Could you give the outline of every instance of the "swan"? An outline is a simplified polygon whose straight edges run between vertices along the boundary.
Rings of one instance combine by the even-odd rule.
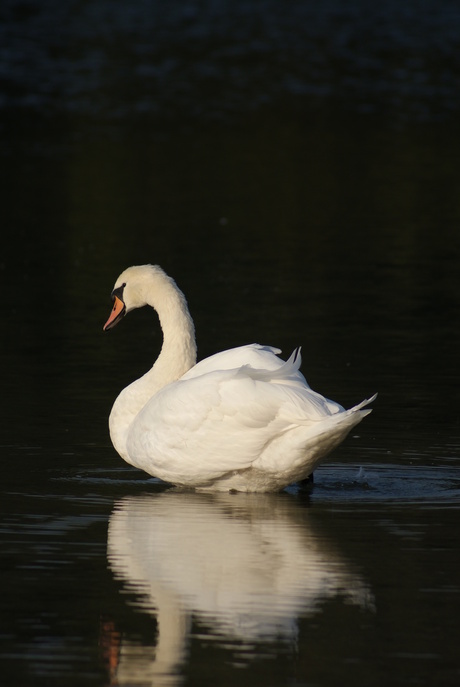
[[[310,476],[319,464],[372,409],[364,408],[374,400],[374,396],[348,410],[312,390],[299,370],[301,362],[300,349],[296,349],[286,362],[278,357],[280,349],[257,344],[245,345],[218,353],[196,363],[195,329],[185,297],[175,282],[159,265],[129,266],[116,280],[112,293],[113,307],[103,330],[111,330],[130,310],[149,305],[157,312],[163,334],[163,343],[159,356],[150,370],[121,391],[114,403],[109,418],[110,437],[115,449],[126,462],[157,478],[177,486],[200,490],[258,492],[280,491],[289,485]]]

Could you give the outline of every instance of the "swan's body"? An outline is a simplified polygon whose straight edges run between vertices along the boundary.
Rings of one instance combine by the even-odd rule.
[[[228,350],[210,357],[196,364],[196,349],[194,329],[185,298],[173,280],[159,266],[146,265],[127,268],[118,279],[113,290],[114,307],[104,329],[114,326],[128,310],[148,304],[157,311],[164,336],[163,346],[156,362],[147,373],[124,389],[116,399],[109,418],[110,435],[115,448],[124,460],[154,476],[176,485],[200,489],[252,491],[276,491],[309,476],[326,455],[344,439],[352,427],[371,411],[363,408],[371,401],[365,401],[346,412],[342,407],[311,390],[300,371],[300,354],[296,350],[286,363],[278,357],[279,349],[254,344]]]

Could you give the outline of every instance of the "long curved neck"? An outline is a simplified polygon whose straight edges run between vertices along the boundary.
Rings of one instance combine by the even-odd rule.
[[[168,278],[168,282],[163,284],[164,288],[162,294],[161,301],[148,303],[157,311],[163,334],[163,344],[159,355],[152,368],[144,377],[149,377],[149,381],[154,383],[153,394],[167,384],[178,379],[196,363],[197,350],[196,346],[194,325],[188,309],[186,299],[173,280]]]
[[[109,425],[112,442],[120,455],[130,463],[126,448],[127,435],[130,425],[143,407],[158,391],[171,382],[175,381],[188,371],[196,362],[197,353],[193,320],[190,315],[185,297],[173,280],[161,270],[157,270],[145,288],[145,302],[157,311],[163,334],[163,344],[159,355],[153,366],[148,372],[125,388],[116,399],[109,418]]]

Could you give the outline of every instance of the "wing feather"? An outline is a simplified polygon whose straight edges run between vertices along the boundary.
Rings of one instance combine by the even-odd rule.
[[[174,483],[195,484],[197,472],[203,476],[204,483],[236,470],[248,469],[262,453],[266,444],[279,434],[297,425],[316,424],[333,412],[324,398],[308,389],[292,382],[298,363],[294,354],[286,363],[280,362],[275,372],[247,367],[227,370],[216,370],[199,376],[182,379],[165,387],[150,400],[135,419],[128,436],[128,452],[137,466],[168,481],[168,476],[174,476]],[[282,368],[287,383],[283,383]]]

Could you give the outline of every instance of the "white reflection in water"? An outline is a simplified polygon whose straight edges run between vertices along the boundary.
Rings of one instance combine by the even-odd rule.
[[[156,647],[144,646],[138,641],[122,638],[116,676],[118,684],[158,684],[159,675],[165,677],[161,684],[175,684],[174,675],[185,657],[192,616],[206,628],[206,637],[226,646],[233,641],[253,646],[257,642],[280,641],[295,644],[298,617],[315,613],[326,599],[339,595],[348,602],[364,607],[372,607],[372,596],[367,585],[315,526],[301,502],[287,495],[265,494],[199,494],[187,492],[170,491],[156,494],[125,498],[117,504],[110,518],[108,538],[108,559],[114,574],[140,595],[139,605],[155,616],[158,624],[158,638]]]

